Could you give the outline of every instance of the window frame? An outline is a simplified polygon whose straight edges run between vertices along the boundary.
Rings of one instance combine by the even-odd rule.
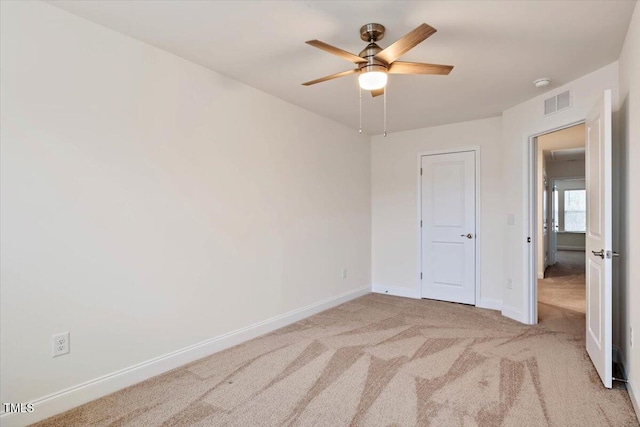
[[[563,202],[562,205],[562,229],[559,230],[559,232],[567,233],[586,234],[586,212],[587,208],[586,203],[586,189],[580,188],[566,188],[561,191],[563,192],[562,197]],[[567,230],[566,226],[567,222],[567,212],[583,212],[584,216],[584,222],[585,226],[583,230]],[[584,195],[585,204],[584,206],[584,210],[567,210],[567,192],[582,192]]]

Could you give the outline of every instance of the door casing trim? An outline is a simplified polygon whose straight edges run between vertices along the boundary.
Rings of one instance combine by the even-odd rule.
[[[525,323],[532,325],[538,323],[538,304],[537,267],[538,259],[537,252],[539,243],[537,240],[537,223],[538,219],[537,208],[537,194],[538,188],[536,176],[537,168],[537,161],[538,137],[585,123],[586,119],[582,119],[571,123],[536,133],[528,137],[527,158],[528,193],[526,199],[528,219],[528,235],[531,239],[531,244],[527,245],[528,247],[527,259],[525,288],[523,293],[524,297],[524,306],[525,312],[523,316]]]

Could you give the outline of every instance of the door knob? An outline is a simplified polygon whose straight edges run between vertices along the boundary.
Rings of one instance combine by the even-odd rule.
[[[605,256],[604,251],[605,250],[601,250],[597,252],[596,251],[592,251],[592,253],[594,256],[598,256],[602,258],[603,260]]]
[[[461,237],[468,237],[466,238],[471,239],[473,238],[473,234],[469,233],[465,235],[463,234],[462,233]]]

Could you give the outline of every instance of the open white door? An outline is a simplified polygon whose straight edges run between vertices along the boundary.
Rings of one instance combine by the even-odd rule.
[[[587,351],[605,387],[612,388],[612,131],[611,90],[606,90],[603,96],[587,117],[586,124],[586,183],[587,205],[586,259],[586,345]]]

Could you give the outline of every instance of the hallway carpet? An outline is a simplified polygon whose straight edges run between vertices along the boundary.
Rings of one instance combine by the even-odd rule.
[[[586,309],[586,294],[585,251],[557,251],[556,263],[545,270],[545,278],[538,280],[538,300],[539,304],[544,304],[569,310],[584,314]],[[544,321],[543,315],[539,313],[539,321]]]
[[[584,336],[584,314],[543,304],[544,323],[536,326],[526,326],[501,316],[498,312],[451,303],[369,294],[269,334],[213,355],[42,422],[41,426],[415,426],[638,426],[628,395],[620,385],[609,391],[603,387],[585,351]]]

